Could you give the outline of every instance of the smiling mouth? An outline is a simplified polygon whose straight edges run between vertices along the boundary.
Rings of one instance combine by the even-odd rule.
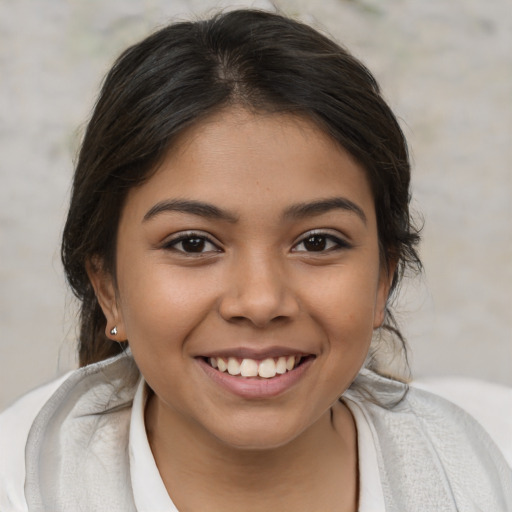
[[[247,358],[225,357],[212,357],[204,358],[204,361],[219,372],[226,373],[232,376],[236,376],[244,378],[252,378],[271,379],[287,373],[295,369],[313,356],[289,355],[259,360]]]

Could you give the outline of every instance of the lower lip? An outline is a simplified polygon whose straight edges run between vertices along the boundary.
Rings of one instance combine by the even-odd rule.
[[[311,356],[294,369],[283,374],[269,379],[250,377],[233,376],[228,373],[218,371],[201,358],[196,359],[203,371],[215,382],[228,391],[243,398],[250,399],[260,399],[271,398],[279,395],[296,385],[298,381],[302,378],[312,364],[314,358]]]

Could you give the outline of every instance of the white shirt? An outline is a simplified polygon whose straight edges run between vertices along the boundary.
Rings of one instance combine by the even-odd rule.
[[[160,475],[150,447],[146,432],[144,420],[144,413],[147,396],[147,390],[144,379],[141,378],[134,399],[131,415],[129,445],[130,465],[132,488],[135,504],[138,512],[178,512],[176,508],[168,494]]]
[[[134,400],[131,416],[129,445],[132,488],[135,502],[138,512],[178,512],[176,508],[168,494],[162,480],[157,467],[147,438],[144,421],[144,413],[147,396],[144,380],[141,378]],[[362,410],[355,401],[346,399],[345,402],[349,408],[355,420],[358,436],[359,478],[360,491],[359,502],[359,512],[385,512],[384,499],[380,479],[374,440],[368,423]]]

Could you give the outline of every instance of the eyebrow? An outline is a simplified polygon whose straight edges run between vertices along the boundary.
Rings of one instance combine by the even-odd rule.
[[[173,212],[184,213],[212,219],[223,220],[234,223],[238,222],[238,217],[230,212],[220,208],[212,204],[196,200],[174,199],[160,201],[156,204],[144,215],[143,223],[165,212]],[[365,213],[358,205],[348,199],[340,197],[336,197],[310,202],[299,203],[291,206],[285,210],[283,217],[290,219],[300,219],[308,217],[321,215],[333,210],[338,209],[354,213],[366,224],[367,220]]]
[[[237,222],[238,218],[234,215],[227,211],[205,202],[193,200],[177,199],[170,200],[164,200],[156,204],[144,215],[143,222],[145,222],[164,212],[174,212],[190,214],[202,217],[213,219],[224,220],[233,223]]]
[[[364,224],[367,224],[367,218],[362,208],[350,200],[342,197],[334,197],[311,202],[300,203],[287,208],[284,214],[285,218],[299,219],[312,216],[318,216],[327,213],[332,210],[339,209],[354,213],[362,220]]]

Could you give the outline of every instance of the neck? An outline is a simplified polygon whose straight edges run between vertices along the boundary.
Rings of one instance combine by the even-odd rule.
[[[355,426],[351,415],[344,405],[338,402],[315,423],[297,437],[284,445],[269,449],[243,449],[226,444],[195,425],[178,426],[175,419],[153,394],[146,411],[146,425],[149,441],[162,479],[173,501],[179,510],[224,511],[235,510],[254,511],[268,510],[348,510],[355,510],[357,502],[357,447]]]

